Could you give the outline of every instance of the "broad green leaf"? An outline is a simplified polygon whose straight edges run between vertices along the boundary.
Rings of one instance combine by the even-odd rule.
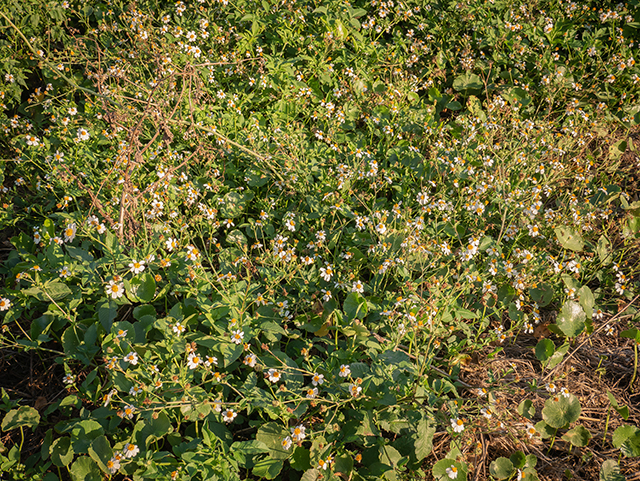
[[[620,472],[620,468],[617,461],[613,459],[610,459],[603,462],[600,469],[599,476],[599,481],[625,481],[626,478]]]
[[[571,300],[567,300],[563,306],[556,320],[557,325],[567,337],[576,337],[584,330],[586,315],[580,304]]]
[[[113,454],[110,444],[106,437],[103,435],[94,439],[88,449],[88,453],[90,456],[97,464],[104,473],[110,474],[107,464]]]
[[[276,459],[286,459],[291,453],[291,451],[285,450],[282,445],[282,440],[291,434],[290,432],[279,424],[271,422],[263,425],[259,428],[256,435],[256,439],[266,445],[269,450],[270,457]]]
[[[522,451],[517,451],[511,455],[509,459],[510,459],[516,469],[519,469],[524,467],[527,461],[527,457],[525,455]]]
[[[499,457],[490,464],[489,468],[490,474],[498,479],[506,479],[510,477],[515,471],[514,465],[510,459],[503,457]]]
[[[578,252],[582,251],[584,247],[584,241],[580,233],[574,229],[566,226],[559,226],[554,229],[557,238],[560,245],[565,248],[573,251]]]
[[[592,319],[593,312],[593,308],[595,304],[595,300],[592,292],[588,286],[582,286],[578,291],[578,295],[579,303],[583,309],[588,319]]]
[[[620,333],[620,336],[626,338],[632,339],[636,341],[636,343],[640,343],[640,329],[634,329],[636,328],[633,329],[625,330]]]
[[[587,445],[589,441],[592,437],[591,433],[585,428],[581,425],[579,425],[574,428],[570,430],[562,436],[562,439],[569,442],[574,446],[579,447],[583,447]]]
[[[599,239],[597,245],[596,250],[598,257],[603,265],[607,265],[611,264],[612,260],[611,251],[611,244],[607,237],[603,234]]]
[[[607,391],[607,396],[615,410],[622,416],[625,421],[628,420],[629,414],[629,410],[628,406],[619,406],[619,405],[613,394],[608,390]]]
[[[483,83],[479,76],[469,73],[464,73],[455,78],[453,82],[453,88],[457,91],[466,93],[477,92],[481,91],[484,87]]]
[[[562,428],[576,421],[580,415],[581,409],[580,404],[576,396],[570,394],[567,396],[561,395],[549,398],[546,402],[542,412],[543,420],[550,426],[557,429]]]
[[[522,416],[526,418],[531,420],[535,414],[535,407],[532,401],[527,399],[522,401],[519,405],[517,409],[518,413]]]
[[[612,439],[612,443],[616,448],[620,448],[623,442],[638,432],[638,428],[634,426],[628,425],[623,425],[618,427],[613,434]]]
[[[282,469],[283,465],[283,461],[280,459],[276,459],[269,457],[261,460],[256,463],[252,471],[254,475],[268,479],[273,479],[279,474]]]
[[[87,452],[88,448],[93,440],[104,434],[104,429],[100,423],[92,419],[86,419],[76,423],[71,430],[71,436],[73,444],[74,452],[78,454]]]
[[[536,346],[535,350],[535,354],[538,359],[542,362],[546,361],[552,356],[555,351],[555,344],[551,340],[544,338],[539,341]]]
[[[137,298],[144,302],[151,302],[155,296],[156,284],[154,277],[151,273],[146,272],[139,276],[140,283],[135,294]]]
[[[557,430],[548,425],[545,421],[539,421],[539,422],[534,425],[536,426],[534,426],[536,430],[540,435],[542,439],[547,439],[550,437],[554,436]]]
[[[59,467],[64,467],[69,465],[73,459],[74,455],[73,449],[71,445],[71,439],[66,436],[59,438],[55,440],[51,446],[50,450],[50,454],[53,464]]]
[[[417,461],[420,461],[430,454],[433,448],[433,444],[432,443],[435,432],[435,426],[432,425],[424,418],[419,421],[415,437],[414,446]]]
[[[31,427],[33,431],[38,425],[40,421],[40,415],[37,410],[29,406],[20,406],[19,408],[11,410],[5,415],[1,425],[2,431],[7,431],[22,427]]]
[[[103,479],[100,469],[96,463],[88,456],[80,456],[73,464],[70,469],[71,477],[73,481],[102,481]]]
[[[447,469],[454,471],[457,473],[456,481],[466,481],[467,477],[467,471],[465,466],[461,463],[453,460],[449,458],[445,458],[434,464],[432,468],[432,473],[436,480],[441,481],[449,481],[452,479],[448,473]]]
[[[554,290],[552,286],[546,283],[540,283],[534,288],[530,288],[529,293],[532,299],[537,303],[539,307],[544,307],[548,305],[552,300],[554,295]]]
[[[367,303],[363,296],[356,292],[351,292],[346,298],[343,304],[343,308],[345,313],[350,320],[357,319],[363,319],[366,315],[368,311]]]

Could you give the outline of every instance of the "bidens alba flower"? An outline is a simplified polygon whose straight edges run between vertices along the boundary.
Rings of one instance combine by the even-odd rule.
[[[231,340],[236,344],[241,344],[243,340],[244,336],[243,332],[239,330],[236,330],[232,332]]]
[[[464,424],[462,420],[458,418],[453,418],[455,419],[451,419],[451,424],[454,432],[459,433],[463,431],[464,429]]]
[[[346,377],[350,375],[351,373],[349,365],[344,364],[340,366],[339,375],[341,377]]]
[[[8,310],[11,306],[11,303],[9,299],[7,298],[0,298],[0,311],[4,311]]]
[[[288,436],[281,441],[281,445],[284,450],[289,450],[292,444],[292,440],[290,436]]]
[[[452,479],[456,479],[458,475],[458,470],[456,466],[452,465],[450,467],[446,469],[446,473],[449,478]]]
[[[135,456],[139,453],[139,449],[137,445],[131,443],[127,443],[124,447],[123,454],[125,458],[131,458]]]
[[[238,414],[231,409],[227,409],[222,412],[223,416],[223,420],[227,423],[232,422]]]
[[[135,274],[139,274],[145,270],[145,261],[136,261],[134,260],[133,262],[129,264],[130,271]]]
[[[198,367],[202,360],[198,354],[194,353],[190,353],[188,357],[188,363],[187,365],[189,369],[194,369]]]
[[[303,425],[299,425],[292,428],[291,427],[292,436],[291,436],[294,441],[301,441],[306,437],[305,430],[306,429]]]
[[[75,223],[71,223],[65,228],[64,233],[64,242],[69,243],[73,241],[76,235],[77,227]]]
[[[112,299],[116,299],[122,297],[124,293],[124,287],[123,283],[118,283],[113,280],[112,279],[106,287],[106,291],[108,296],[110,295]]]
[[[274,368],[270,368],[268,372],[268,378],[272,383],[276,383],[277,382],[281,379],[282,373]]]

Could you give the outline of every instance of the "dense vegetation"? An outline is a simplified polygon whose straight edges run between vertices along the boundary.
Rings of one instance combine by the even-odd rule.
[[[637,368],[640,335],[637,280],[640,269],[640,137],[639,3],[543,1],[230,1],[46,2],[3,0],[0,16],[0,195],[2,380],[0,470],[12,479],[80,480],[385,479],[618,479],[638,471],[640,451]],[[604,403],[587,412],[585,386],[572,383],[575,360],[596,355],[587,383]],[[624,368],[607,367],[613,354]]]

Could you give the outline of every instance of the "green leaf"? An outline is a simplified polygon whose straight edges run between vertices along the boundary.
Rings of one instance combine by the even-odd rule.
[[[591,433],[585,428],[581,425],[579,425],[565,433],[562,437],[562,439],[569,442],[574,446],[579,447],[583,447],[587,445],[589,441],[592,437]]]
[[[72,464],[70,471],[71,477],[73,481],[102,481],[103,478],[99,468],[91,458],[87,456],[81,456]]]
[[[88,453],[90,456],[97,464],[103,472],[110,474],[107,464],[113,454],[110,444],[106,437],[103,435],[94,439],[88,449]]]
[[[607,265],[611,264],[612,260],[611,251],[611,244],[607,237],[603,234],[599,239],[597,245],[596,250],[598,257],[603,265]]]
[[[527,399],[522,401],[519,405],[517,409],[518,413],[522,416],[526,418],[531,420],[534,416],[536,411],[532,401]]]
[[[629,410],[628,406],[619,406],[619,405],[617,401],[613,395],[608,389],[607,391],[607,396],[615,410],[622,416],[625,421],[628,420],[629,414]]]
[[[269,450],[270,457],[276,459],[285,459],[289,457],[291,451],[284,450],[281,443],[284,438],[290,434],[287,429],[286,429],[279,424],[271,422],[263,425],[259,428],[255,438],[266,445]]]
[[[546,402],[542,412],[543,420],[550,426],[557,429],[567,426],[578,419],[581,411],[580,403],[576,397],[571,394],[567,396],[562,395],[550,398]]]
[[[93,440],[104,434],[104,429],[100,423],[92,419],[86,419],[76,423],[71,430],[71,436],[73,443],[74,452],[78,454],[87,452],[88,448]]]
[[[347,479],[351,477],[351,473],[353,470],[353,457],[348,455],[343,456],[337,456],[334,461],[335,463],[333,469],[335,475]]]
[[[71,444],[71,439],[66,436],[59,438],[55,440],[51,446],[50,450],[50,454],[53,464],[59,467],[64,467],[69,465],[73,459],[74,455],[73,447],[72,449]]]
[[[636,343],[640,343],[640,329],[634,329],[636,328],[623,331],[620,334],[621,337],[632,339],[636,341]]]
[[[554,436],[557,430],[548,425],[545,421],[540,421],[534,426],[536,430],[539,434],[540,434],[542,439],[546,439],[550,437]]]
[[[537,303],[539,307],[544,307],[548,305],[552,300],[554,295],[554,290],[552,286],[546,283],[542,283],[537,285],[537,287],[529,289],[529,293],[532,299]]]
[[[430,454],[433,448],[433,444],[432,443],[435,432],[435,426],[431,425],[427,419],[424,418],[419,421],[414,443],[414,447],[417,461],[420,461]]]
[[[138,287],[136,292],[136,296],[143,302],[151,302],[155,296],[156,284],[154,276],[148,272],[144,272],[140,278],[140,283]]]
[[[510,459],[516,469],[519,469],[524,467],[527,461],[527,457],[525,455],[522,451],[517,451],[511,455]]]
[[[565,226],[559,226],[554,229],[557,238],[560,245],[565,248],[573,251],[578,252],[582,251],[584,247],[584,241],[580,233],[573,229],[569,227]]]
[[[592,319],[593,312],[593,308],[595,304],[595,300],[592,292],[588,286],[582,286],[578,291],[578,296],[579,302],[585,313],[588,319]]]
[[[280,459],[275,459],[268,457],[261,460],[256,463],[252,471],[254,475],[266,478],[267,479],[274,479],[280,472],[283,466],[283,461]]]
[[[238,359],[241,355],[243,351],[243,344],[227,343],[222,343],[220,346],[220,350],[224,358],[224,367],[227,367]]]
[[[22,427],[31,427],[33,431],[38,425],[40,421],[40,415],[37,410],[29,406],[21,406],[17,409],[13,409],[6,414],[1,425],[2,431],[7,431]]]
[[[622,453],[627,457],[635,457],[640,456],[640,429],[634,426],[624,425],[616,429],[613,435],[612,440],[613,445],[617,448],[620,448]]]
[[[612,443],[616,448],[620,448],[623,442],[627,440],[628,438],[632,436],[638,431],[637,427],[629,425],[623,425],[618,427],[613,434],[612,439]]]
[[[481,91],[484,87],[483,83],[479,76],[469,73],[465,73],[455,78],[453,82],[453,87],[456,91],[460,92],[464,92],[466,94],[470,93],[473,91],[477,92]]]
[[[368,311],[367,303],[363,296],[356,292],[351,292],[346,298],[343,304],[343,309],[349,320],[357,319],[363,319],[366,315]]]
[[[513,464],[511,460],[507,458],[503,457],[499,457],[490,464],[489,468],[491,475],[499,479],[507,479],[514,473],[515,469]]]
[[[433,465],[432,469],[432,473],[435,478],[439,481],[450,481],[451,479],[448,473],[447,474],[447,469],[453,469],[457,470],[457,474],[456,481],[465,481],[467,478],[467,472],[466,467],[462,464],[449,458],[446,458],[439,461]]]
[[[102,326],[106,332],[110,332],[113,321],[117,318],[117,304],[112,300],[104,300],[103,302],[98,304],[98,317],[100,322]]]
[[[539,341],[536,346],[535,350],[535,354],[538,359],[542,362],[546,361],[554,354],[555,350],[555,344],[551,340],[544,338]]]
[[[575,337],[583,331],[585,327],[585,323],[586,315],[580,304],[571,300],[567,300],[563,306],[556,320],[557,325],[567,337]]]
[[[599,481],[625,481],[626,478],[620,472],[620,468],[617,461],[613,459],[610,459],[603,462],[600,469],[599,476]]]

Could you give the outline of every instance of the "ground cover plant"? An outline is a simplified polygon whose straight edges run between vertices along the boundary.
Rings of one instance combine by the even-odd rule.
[[[639,2],[356,1],[36,2],[5,0],[0,11],[0,224],[1,408],[0,469],[5,479],[80,480],[395,479],[640,479],[638,386],[640,231],[640,131]]]

